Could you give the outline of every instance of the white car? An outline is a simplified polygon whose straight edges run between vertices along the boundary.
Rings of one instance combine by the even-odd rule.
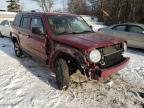
[[[103,34],[110,35],[117,37],[122,38],[128,41],[127,42],[127,43],[129,47],[138,48],[144,49],[144,24],[132,23],[126,23],[122,24],[117,24],[109,26],[110,27],[100,29],[98,32]]]
[[[11,24],[12,26],[13,20],[11,19],[4,19],[6,20],[2,20],[0,24],[0,37],[6,36],[7,37],[11,37],[12,33],[12,29]]]
[[[93,16],[85,15],[80,15],[87,23],[90,27],[91,26],[93,31],[97,32],[99,29],[104,28],[107,26],[102,23],[104,22],[98,22],[98,18]]]

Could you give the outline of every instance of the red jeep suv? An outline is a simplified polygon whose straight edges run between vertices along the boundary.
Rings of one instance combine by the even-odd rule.
[[[15,20],[13,24],[13,28],[12,39],[13,40],[15,53],[17,57],[21,57],[24,51],[37,59],[41,60],[48,64],[52,70],[56,75],[56,81],[59,88],[60,89],[68,88],[70,79],[69,77],[78,70],[83,74],[93,79],[98,79],[102,77],[105,77],[122,69],[128,63],[129,59],[124,57],[123,54],[127,49],[127,45],[125,41],[121,39],[105,35],[94,33],[88,25],[80,16],[72,14],[49,13],[29,12],[31,13],[21,12],[16,15]]]

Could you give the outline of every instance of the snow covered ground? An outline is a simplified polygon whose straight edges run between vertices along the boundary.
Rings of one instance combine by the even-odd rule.
[[[0,38],[0,108],[144,108],[144,97],[143,99],[144,91],[144,51],[129,49],[125,55],[131,57],[129,65],[124,69],[118,73],[111,76],[111,77],[104,79],[99,80],[101,81],[92,81],[86,82],[81,85],[77,85],[76,83],[72,83],[70,87],[67,91],[60,91],[56,89],[56,86],[51,73],[48,68],[44,65],[36,61],[29,57],[25,57],[20,59],[15,57],[12,42],[7,38]]]

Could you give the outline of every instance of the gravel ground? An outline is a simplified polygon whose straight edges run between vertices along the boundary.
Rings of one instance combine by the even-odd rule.
[[[9,38],[0,38],[0,108],[144,108],[144,51],[133,49],[129,49],[125,55],[131,58],[129,65],[124,69],[117,73],[105,79],[101,79],[100,81],[90,81],[83,83],[80,85],[76,83],[72,83],[70,87],[67,91],[60,91],[56,89],[56,87],[53,75],[45,65],[38,62],[29,57],[24,57],[20,59],[15,57],[13,49],[13,45]]]

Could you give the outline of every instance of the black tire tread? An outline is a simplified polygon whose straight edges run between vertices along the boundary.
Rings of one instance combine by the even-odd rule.
[[[65,60],[61,58],[59,60],[58,58],[60,65],[61,63],[62,73],[61,74],[63,78],[62,85],[63,86],[59,87],[60,90],[65,89],[66,90],[69,86],[70,79],[69,76],[69,71],[68,66]]]
[[[19,45],[17,41],[14,42],[14,48],[16,43],[17,43],[19,47],[20,53],[18,56],[16,53],[15,51],[15,53],[17,57],[21,57],[23,55],[22,50],[21,50]]]

